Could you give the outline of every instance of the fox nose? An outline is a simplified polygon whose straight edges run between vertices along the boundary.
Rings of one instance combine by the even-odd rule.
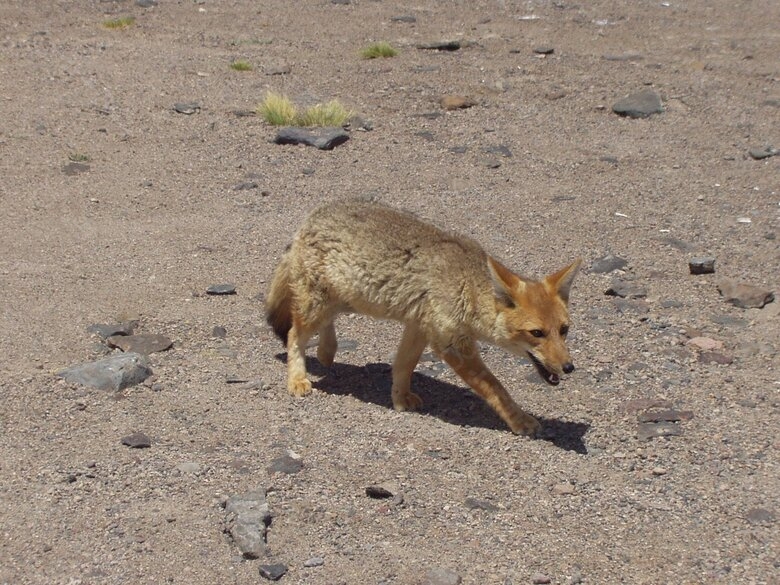
[[[563,364],[562,368],[564,372],[564,373],[568,374],[572,373],[575,369],[575,366],[570,362],[568,363]]]

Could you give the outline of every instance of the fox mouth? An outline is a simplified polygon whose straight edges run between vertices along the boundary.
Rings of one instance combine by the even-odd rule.
[[[560,378],[558,374],[552,372],[545,367],[534,355],[530,353],[527,354],[533,364],[536,368],[538,373],[543,380],[549,384],[554,386],[560,384]]]

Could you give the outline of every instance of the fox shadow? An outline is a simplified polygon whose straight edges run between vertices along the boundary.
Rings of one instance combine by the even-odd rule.
[[[504,432],[510,432],[505,424],[485,402],[464,386],[455,385],[418,371],[413,374],[412,389],[423,397],[423,407],[418,411],[454,425],[477,427]],[[307,370],[315,377],[313,387],[329,394],[345,396],[349,395],[365,402],[392,409],[391,388],[391,365],[386,363],[369,363],[363,366],[340,363],[335,363],[329,368],[325,368],[314,357],[306,357]],[[587,454],[583,438],[590,427],[587,423],[574,422],[534,415],[543,427],[537,439],[545,440],[564,450]],[[280,353],[275,357],[281,361],[286,361],[286,353]]]

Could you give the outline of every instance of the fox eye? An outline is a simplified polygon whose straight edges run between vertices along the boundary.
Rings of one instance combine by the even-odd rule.
[[[565,337],[568,334],[569,330],[569,326],[567,325],[565,325],[561,327],[560,331],[560,335]]]
[[[544,337],[544,332],[539,329],[535,329],[530,331],[530,332],[533,337],[540,338]]]

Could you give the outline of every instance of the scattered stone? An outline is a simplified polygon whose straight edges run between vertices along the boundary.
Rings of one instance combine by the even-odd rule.
[[[256,117],[258,113],[254,110],[233,110],[232,113],[235,116],[240,118],[243,117]]]
[[[697,336],[687,341],[687,345],[692,345],[700,349],[708,351],[715,350],[723,348],[723,342],[721,341],[706,337]]]
[[[613,112],[619,115],[634,118],[645,118],[657,113],[664,112],[660,96],[653,89],[647,89],[642,91],[638,92],[620,100],[613,105]]]
[[[694,275],[711,274],[715,272],[715,258],[711,257],[699,257],[693,258],[689,261],[689,268],[690,274]]]
[[[538,46],[533,48],[533,53],[540,55],[549,55],[554,53],[554,48],[550,46]]]
[[[136,5],[143,8],[149,8],[157,6],[158,4],[157,0],[136,0]]]
[[[484,153],[498,155],[503,157],[508,158],[512,157],[512,153],[510,149],[505,145],[498,145],[494,146],[490,146],[483,149]]]
[[[226,328],[221,326],[216,326],[212,329],[211,336],[217,338],[223,339],[226,337],[227,333]]]
[[[266,579],[273,581],[276,581],[286,574],[288,567],[281,563],[266,565],[260,565],[259,570],[260,575]]]
[[[113,336],[122,335],[132,335],[134,330],[134,324],[131,322],[124,322],[126,323],[114,324],[93,324],[86,328],[89,333],[97,334],[102,339],[106,339]]]
[[[694,416],[692,411],[687,410],[665,409],[667,410],[650,411],[637,414],[639,422],[674,422],[691,420]]]
[[[272,464],[267,468],[268,474],[278,473],[291,474],[295,474],[299,472],[303,469],[303,463],[301,459],[293,457],[289,455],[284,455],[273,460]]]
[[[195,102],[179,102],[174,104],[173,109],[178,113],[187,115],[191,115],[196,113],[200,111],[200,105]]]
[[[472,43],[468,41],[456,40],[441,40],[425,43],[420,43],[415,46],[419,49],[427,50],[450,51],[455,51],[472,45]]]
[[[614,54],[607,54],[603,55],[602,59],[609,61],[638,61],[644,58],[640,53],[634,52],[624,52],[626,53]]]
[[[305,568],[309,568],[318,567],[324,565],[325,561],[322,557],[312,557],[303,562]]]
[[[233,189],[235,191],[247,190],[256,189],[260,186],[256,181],[245,181],[234,186]]]
[[[744,309],[755,308],[761,308],[774,300],[774,295],[772,291],[748,284],[741,283],[731,280],[724,280],[718,286],[719,291],[726,301],[736,306]]]
[[[545,574],[539,573],[534,573],[531,578],[531,583],[535,585],[546,585],[551,583],[551,578]]]
[[[173,344],[172,340],[166,336],[161,334],[138,334],[134,335],[117,335],[109,337],[106,342],[109,347],[118,348],[127,353],[135,353],[145,355],[170,349]]]
[[[544,97],[548,100],[553,101],[561,99],[568,95],[568,91],[562,87],[553,86],[546,92]]]
[[[628,261],[612,254],[608,254],[603,257],[593,262],[589,270],[590,273],[599,274],[608,273],[625,268],[628,264]]]
[[[103,390],[110,390],[117,391],[133,386],[142,382],[152,375],[152,371],[149,366],[148,359],[143,355],[132,353],[120,354],[97,361],[70,367],[58,372],[58,376],[71,383],[75,383]]]
[[[453,94],[447,95],[440,98],[440,105],[444,110],[451,111],[462,109],[466,109],[475,106],[476,102],[470,98]]]
[[[682,429],[678,424],[671,422],[665,422],[651,423],[640,423],[637,428],[637,438],[642,441],[646,441],[657,437],[678,436],[682,435]]]
[[[131,448],[136,448],[138,449],[151,447],[151,441],[149,437],[142,432],[136,432],[129,435],[121,438],[121,443]]]
[[[753,508],[747,511],[746,519],[750,523],[756,525],[767,525],[773,523],[775,520],[775,515],[769,510],[762,508]]]
[[[353,115],[349,120],[349,127],[359,131],[364,131],[369,132],[374,129],[374,125],[372,120],[364,118],[358,115]]]
[[[196,462],[183,462],[176,466],[177,470],[182,473],[193,474],[199,474],[202,468],[200,464]]]
[[[235,285],[227,283],[222,284],[218,284],[210,285],[205,292],[209,295],[231,295],[236,294],[236,289]]]
[[[668,400],[653,398],[641,398],[639,399],[633,399],[625,402],[621,407],[624,412],[631,413],[652,408],[672,408],[673,404]]]
[[[462,578],[456,573],[447,569],[441,568],[431,568],[426,574],[422,585],[460,585]]]
[[[286,75],[291,73],[291,66],[284,64],[280,64],[282,65],[270,66],[264,70],[265,75],[272,76]]]
[[[399,16],[394,16],[389,19],[393,22],[405,23],[409,24],[416,23],[416,17],[412,15],[397,15]]]
[[[366,487],[365,491],[367,496],[374,499],[385,499],[392,498],[394,494],[387,486],[383,485],[371,485]]]
[[[615,279],[612,283],[610,287],[603,293],[608,296],[616,296],[622,298],[640,299],[647,296],[646,290],[639,286],[633,283]]]
[[[484,163],[487,169],[496,169],[501,167],[501,163],[500,160],[491,158],[487,159]]]
[[[571,495],[575,494],[576,490],[576,486],[568,482],[555,485],[552,489],[553,494],[558,495]]]
[[[266,531],[272,517],[266,500],[264,488],[232,496],[225,502],[225,510],[228,515],[226,521],[226,530],[230,535],[245,558],[251,559],[258,558],[266,553]]]
[[[277,135],[273,141],[278,144],[302,144],[315,147],[322,150],[331,150],[349,140],[349,134],[341,128],[335,127],[327,127],[312,129],[293,127],[286,127],[278,130]]]
[[[74,176],[81,173],[86,172],[90,170],[90,166],[86,164],[82,163],[74,162],[70,162],[62,167],[64,174],[68,176]]]
[[[488,501],[471,497],[467,497],[465,501],[465,505],[468,509],[475,510],[482,510],[490,512],[495,512],[499,510],[498,506]]]
[[[734,359],[732,355],[720,352],[715,352],[708,351],[700,353],[699,357],[699,362],[706,365],[714,364],[723,365],[729,365],[733,363]]]
[[[756,160],[760,160],[774,156],[780,154],[780,149],[776,149],[771,146],[767,146],[763,148],[751,148],[748,152],[751,157]]]
[[[651,471],[652,475],[657,476],[662,476],[667,474],[668,470],[665,468],[658,466],[659,467],[654,467]]]

